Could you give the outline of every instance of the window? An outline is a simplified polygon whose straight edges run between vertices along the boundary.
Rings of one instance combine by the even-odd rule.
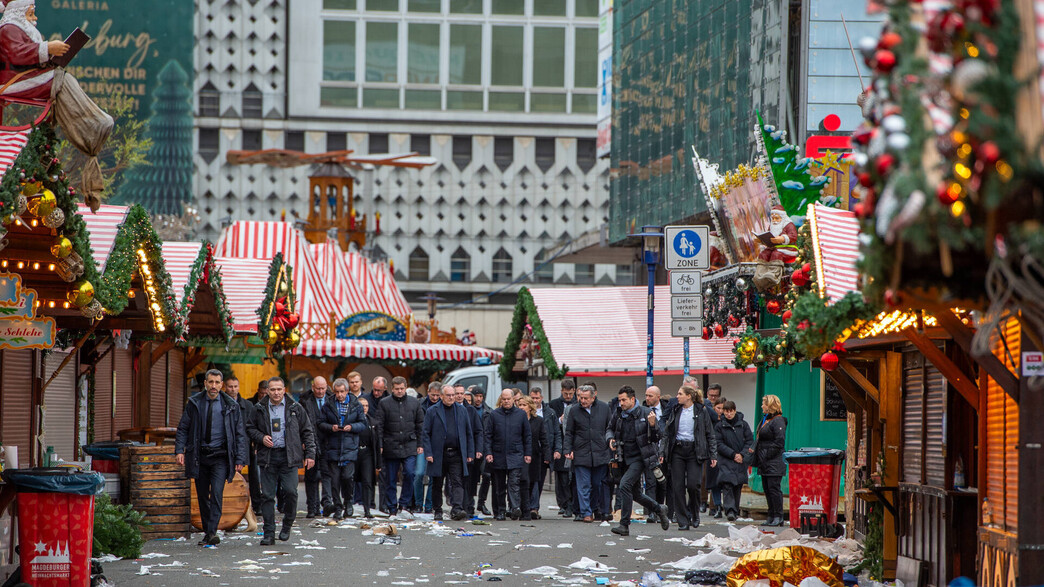
[[[492,0],[492,14],[524,15],[524,2],[519,0]]]
[[[301,152],[305,152],[305,147],[304,132],[298,131],[289,131],[285,133],[284,146],[286,150],[296,151]]]
[[[450,14],[481,14],[483,11],[483,0],[450,0]]]
[[[409,281],[429,281],[429,255],[418,245],[409,256]]]
[[[242,130],[242,150],[253,151],[260,150],[263,148],[262,137],[262,130]]]
[[[398,81],[397,68],[397,51],[398,23],[368,22],[366,26],[366,82],[386,82],[393,83]]]
[[[616,285],[623,286],[627,286],[634,285],[634,266],[625,264],[623,265],[616,265]]]
[[[492,268],[493,281],[499,283],[508,283],[512,282],[513,268],[512,256],[506,252],[502,247],[493,257]]]
[[[356,10],[356,0],[323,0],[323,9],[328,10]]]
[[[347,149],[347,138],[346,133],[327,133],[326,138],[326,151],[339,151]]]
[[[577,144],[577,164],[584,173],[588,172],[595,165],[596,159],[596,141],[593,139],[578,139]]]
[[[538,253],[534,260],[534,268],[533,281],[536,283],[553,283],[553,265],[550,261],[550,252],[545,249]]]
[[[576,28],[575,33],[574,80],[574,87],[595,88],[598,84],[598,28]]]
[[[580,114],[597,114],[597,104],[598,96],[595,94],[586,94],[574,93],[572,97],[572,112]]]
[[[576,284],[581,285],[590,285],[594,284],[595,267],[594,264],[576,264],[574,274]]]
[[[216,117],[220,116],[220,95],[217,89],[209,80],[200,91],[199,96],[199,115],[202,117]]]
[[[322,87],[320,90],[320,106],[347,107],[354,108],[358,106],[358,96],[356,88],[328,87]]]
[[[441,110],[441,90],[411,90],[407,89],[405,92],[405,108],[410,109]]]
[[[461,25],[451,24],[450,28],[449,63],[449,84],[480,85],[481,79],[482,25]]]
[[[554,165],[555,159],[555,138],[537,138],[535,142],[536,160],[536,164],[542,171],[546,172]]]
[[[451,257],[450,280],[453,282],[462,282],[467,281],[470,277],[470,256],[462,247],[458,247]]]
[[[577,17],[597,17],[599,12],[598,0],[575,0],[575,13]]]
[[[533,0],[533,11],[535,16],[565,16],[566,12],[566,0]]]
[[[525,95],[521,92],[490,92],[489,97],[489,110],[494,111],[523,112],[525,108]]]
[[[514,157],[513,151],[514,143],[513,137],[496,137],[494,141],[494,162],[502,172],[511,165]]]
[[[492,26],[492,84],[506,86],[521,86],[523,82],[523,27],[511,26]],[[515,0],[511,0],[512,3],[522,4]]]
[[[533,27],[533,85],[540,87],[564,87],[565,29],[557,27]],[[594,59],[588,66],[594,67]]]
[[[411,135],[410,144],[410,149],[419,155],[430,156],[431,152],[431,139],[430,135],[423,135],[416,134]]]
[[[371,153],[388,153],[388,133],[372,133],[370,136],[370,144],[369,148]]]
[[[395,12],[399,11],[399,0],[367,0],[366,7],[368,11],[390,11]]]
[[[244,91],[242,97],[242,114],[244,118],[263,118],[263,98],[262,94],[255,85],[251,82]]]
[[[407,83],[439,84],[440,43],[440,26],[436,24],[409,23],[408,28],[408,56]]]
[[[219,129],[215,128],[200,128],[198,138],[198,150],[201,156],[209,163],[213,161],[218,155],[220,148],[220,140]]]
[[[465,91],[453,91],[447,91],[447,110],[483,110],[483,97],[482,92],[478,91],[473,92]]]
[[[370,108],[395,109],[399,109],[399,91],[396,89],[387,89],[365,88],[363,95],[363,107]]]
[[[531,93],[530,106],[530,112],[558,112],[562,113],[566,112],[566,106],[567,98],[564,93],[535,93]]]
[[[462,170],[469,164],[472,158],[472,136],[454,136],[452,141],[453,159],[454,163]]]
[[[422,12],[437,13],[441,11],[441,0],[409,0],[408,5],[408,10],[412,12]]]
[[[356,55],[356,23],[352,21],[340,21],[328,20],[324,22],[323,41],[323,81],[356,81],[355,59]]]

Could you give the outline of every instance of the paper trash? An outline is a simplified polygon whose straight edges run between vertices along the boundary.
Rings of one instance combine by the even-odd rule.
[[[521,572],[521,574],[533,575],[548,576],[555,576],[559,574],[559,572],[557,568],[553,566],[545,565]]]
[[[586,557],[582,557],[580,560],[568,565],[569,568],[576,569],[596,571],[606,571],[612,568],[604,564]]]

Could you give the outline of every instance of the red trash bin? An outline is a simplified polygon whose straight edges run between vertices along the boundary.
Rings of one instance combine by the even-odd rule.
[[[104,478],[97,472],[79,472],[64,468],[47,468],[43,469],[16,469],[3,472],[4,480],[17,488],[19,553],[22,581],[36,587],[82,587],[91,583],[90,562],[93,540],[94,496],[104,488]]]
[[[835,525],[837,521],[837,512],[845,451],[837,449],[804,448],[793,451],[784,452],[784,457],[788,464],[789,486],[789,504],[790,524],[791,528],[801,528],[801,515],[818,518],[825,515],[827,524]]]

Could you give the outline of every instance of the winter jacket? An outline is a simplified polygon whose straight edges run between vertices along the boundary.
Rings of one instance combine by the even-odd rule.
[[[648,407],[643,405],[637,405],[633,411],[627,413],[621,409],[612,417],[609,428],[606,433],[607,440],[624,438],[623,429],[626,425],[633,427],[637,447],[642,459],[648,467],[655,466],[660,460],[659,441],[661,436],[659,425],[650,426],[647,419],[652,410]],[[622,456],[628,452],[627,447],[621,446],[618,439],[617,444],[617,453]]]
[[[199,477],[200,450],[204,432],[203,411],[206,392],[198,392],[188,400],[177,428],[176,437],[175,454],[185,454],[185,478],[194,479]],[[227,482],[232,482],[236,473],[235,465],[247,466],[250,448],[242,417],[242,412],[239,404],[223,392],[219,392],[227,449],[228,469]]]
[[[752,465],[758,468],[760,476],[782,476],[786,474],[786,465],[783,458],[787,421],[781,414],[774,414],[773,417],[767,418],[759,428],[756,440],[754,444],[754,460]]]
[[[695,448],[695,453],[698,461],[702,462],[707,460],[716,459],[718,454],[717,439],[712,417],[708,412],[714,411],[706,409],[704,405],[696,404],[693,409]],[[684,410],[681,404],[675,404],[669,414],[665,430],[664,448],[665,460],[669,462],[676,442],[679,425],[679,419]]]
[[[606,403],[599,401],[593,401],[590,414],[581,406],[577,404],[567,411],[563,444],[565,454],[573,453],[572,466],[594,467],[608,464],[612,457],[606,437],[610,421],[610,408]]]
[[[368,428],[368,424],[365,414],[359,399],[347,394],[348,410],[342,419],[336,397],[328,398],[323,407],[319,424],[319,428],[324,439],[324,459],[337,463],[358,460],[359,434]],[[351,430],[347,432],[333,432],[334,424],[340,427],[351,426]]]
[[[484,435],[483,418],[481,410],[466,402],[462,404],[466,409],[469,416],[473,438],[473,445],[474,449],[471,454],[464,455],[474,457],[476,452],[482,452],[484,445]]]
[[[575,394],[574,398],[571,402],[567,402],[561,397],[556,398],[544,404],[551,407],[556,413],[560,417],[563,415],[567,406],[575,404],[577,401]]]
[[[491,414],[488,427],[484,430],[485,442],[484,455],[493,455],[494,459],[492,463],[493,469],[520,469],[526,465],[523,457],[532,456],[532,440],[528,422],[524,411],[518,408],[513,407],[508,409],[500,408],[495,409]]]
[[[378,469],[382,469],[381,446],[380,437],[377,433],[375,421],[373,415],[365,415],[367,426],[366,430],[360,430],[359,441],[359,451],[365,450],[370,452],[373,459],[373,468]],[[359,457],[359,461],[363,460],[361,451]]]
[[[728,484],[736,486],[744,485],[748,478],[748,465],[753,456],[747,451],[753,446],[753,435],[749,426],[745,421],[742,413],[737,412],[735,418],[731,421],[722,416],[716,426],[716,431],[718,443],[718,452],[717,477],[719,484]],[[738,464],[733,460],[736,454],[743,456],[744,462]]]
[[[375,411],[375,418],[381,438],[384,459],[404,459],[417,454],[417,447],[421,446],[420,441],[423,432],[424,412],[418,399],[405,395],[401,398],[396,398],[392,393],[382,398]]]
[[[463,462],[463,475],[468,476],[469,465],[467,461],[469,457],[473,458],[476,451],[470,414],[472,410],[460,404],[453,404],[453,415],[455,422],[455,430],[447,430],[447,423],[445,409],[441,404],[432,407],[425,413],[422,440],[425,458],[432,457],[432,462],[427,463],[427,470],[426,474],[430,477],[444,477],[443,464],[443,459],[446,440],[450,434],[456,435]]]
[[[301,399],[300,403],[308,416],[315,432],[316,438],[317,459],[322,458],[326,443],[326,435],[319,426],[322,418],[318,401],[312,393],[308,393]],[[332,401],[336,401],[335,397],[333,393],[328,392],[324,399],[324,406]]]
[[[284,408],[284,427],[286,453],[289,466],[293,468],[301,468],[305,459],[316,459],[316,449],[314,429],[303,407],[288,395],[283,398]],[[247,425],[247,434],[257,447],[257,462],[259,466],[269,466],[273,449],[264,445],[264,436],[272,436],[270,413],[271,402],[261,402],[255,406],[251,419]]]

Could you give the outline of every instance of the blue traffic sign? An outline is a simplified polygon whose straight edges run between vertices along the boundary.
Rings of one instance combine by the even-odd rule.
[[[709,227],[705,226],[664,226],[666,246],[665,268],[669,270],[702,270],[709,269]]]
[[[679,256],[685,259],[689,259],[694,257],[698,254],[702,247],[702,240],[698,234],[691,230],[682,230],[675,235],[672,245]]]

